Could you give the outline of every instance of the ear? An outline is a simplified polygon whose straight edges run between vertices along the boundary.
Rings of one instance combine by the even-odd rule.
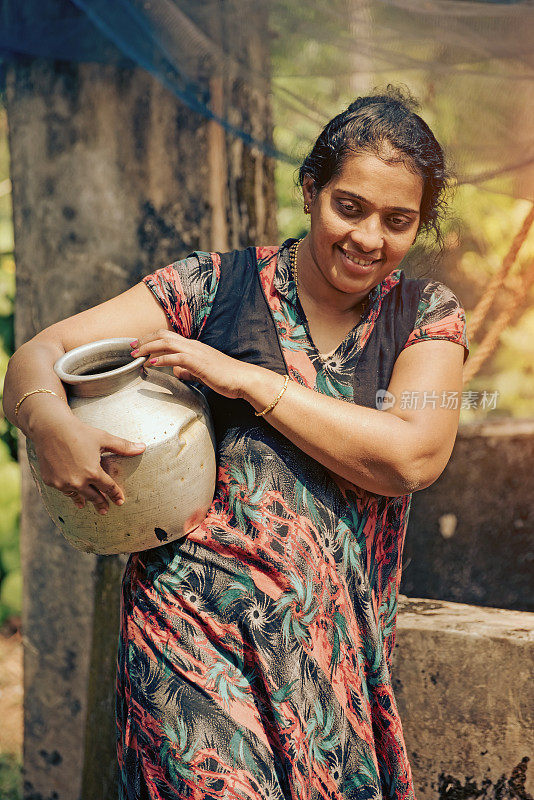
[[[303,197],[304,202],[311,204],[315,198],[316,192],[313,179],[310,175],[306,174],[304,177],[302,185]]]

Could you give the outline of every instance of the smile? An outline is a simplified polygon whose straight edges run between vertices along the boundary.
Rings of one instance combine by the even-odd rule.
[[[372,260],[360,258],[340,247],[339,248],[345,257],[352,262],[360,266],[364,267],[368,267],[375,263],[377,263],[382,259],[372,259]]]

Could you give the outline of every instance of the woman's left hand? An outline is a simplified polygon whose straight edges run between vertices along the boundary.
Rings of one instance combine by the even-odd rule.
[[[160,329],[131,343],[133,348],[131,354],[135,358],[145,355],[148,359],[147,366],[160,367],[172,367],[174,375],[181,380],[199,380],[218,393],[229,398],[237,398],[242,397],[253,375],[261,368],[238,360],[224,354],[212,347],[193,339],[189,339],[166,329]]]

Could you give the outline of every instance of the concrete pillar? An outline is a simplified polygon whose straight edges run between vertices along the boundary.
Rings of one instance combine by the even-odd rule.
[[[17,347],[46,326],[126,290],[144,275],[197,249],[218,249],[222,240],[238,248],[254,242],[271,244],[277,241],[274,204],[265,201],[274,198],[272,161],[214,130],[214,124],[190,112],[154,78],[137,68],[26,59],[8,67],[6,94],[10,140],[17,275],[16,336]],[[117,558],[97,558],[71,550],[49,520],[28,472],[22,442],[23,500],[21,540],[24,588],[23,611],[25,693],[24,795],[27,800],[109,800],[116,796],[114,697],[121,561]],[[232,122],[250,127],[267,139],[271,136],[266,93],[250,109],[242,99]],[[69,10],[66,0],[42,0],[51,24]],[[219,110],[225,111],[235,86],[217,85]],[[212,2],[224,17],[226,6],[218,0]],[[240,202],[238,213],[230,205],[235,194]],[[222,190],[213,194],[214,179]],[[214,165],[225,171],[214,176]],[[239,46],[239,59],[246,57]]]

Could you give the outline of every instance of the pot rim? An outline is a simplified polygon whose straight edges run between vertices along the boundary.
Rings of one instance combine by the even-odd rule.
[[[80,375],[69,371],[75,364],[79,363],[80,357],[87,357],[94,353],[102,354],[111,353],[119,354],[124,350],[125,354],[130,352],[130,343],[138,337],[127,337],[111,338],[98,340],[79,346],[68,351],[57,360],[54,365],[54,371],[63,383],[74,385],[95,383],[105,378],[112,378],[134,373],[146,362],[147,356],[139,357],[124,365],[115,369],[107,370],[89,375]]]

